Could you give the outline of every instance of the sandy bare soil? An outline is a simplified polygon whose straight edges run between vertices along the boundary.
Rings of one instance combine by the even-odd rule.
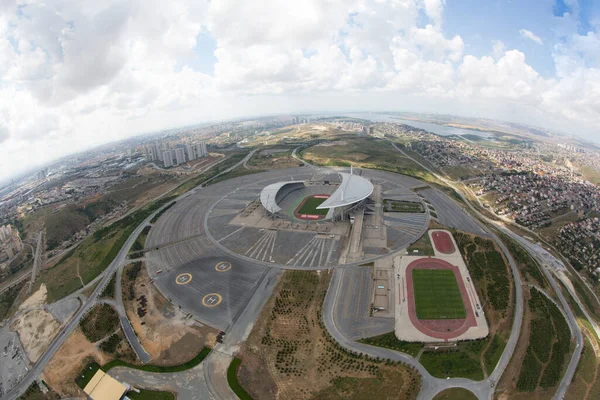
[[[47,295],[47,290],[45,284],[42,284],[39,289],[35,292],[22,303],[19,307],[20,310],[26,309],[31,307],[40,306],[44,305],[46,301]]]
[[[48,346],[59,331],[60,325],[50,313],[43,309],[34,309],[22,315],[15,320],[11,326],[11,330],[18,332],[19,337],[28,356],[32,362],[36,362]]]
[[[79,328],[71,334],[63,345],[47,365],[43,372],[43,378],[53,390],[57,391],[63,398],[77,395],[81,396],[81,392],[76,384],[74,380],[87,362],[86,359],[93,358],[101,365],[109,360],[108,356],[96,349],[94,345],[88,341]]]
[[[216,343],[216,336],[218,332],[214,329],[203,325],[192,319],[175,307],[163,297],[153,284],[148,284],[149,278],[144,267],[138,275],[134,288],[135,297],[133,301],[125,301],[125,305],[128,316],[144,348],[153,357],[153,364],[166,365],[176,365],[187,361],[195,356],[205,345],[212,346]],[[146,314],[140,317],[137,312],[142,296],[147,300]],[[181,351],[173,351],[177,348]]]

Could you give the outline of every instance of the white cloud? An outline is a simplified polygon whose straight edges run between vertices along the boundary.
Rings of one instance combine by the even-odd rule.
[[[521,36],[535,42],[536,43],[540,45],[543,45],[543,43],[542,39],[530,31],[525,29],[521,29],[519,32]]]
[[[297,1],[282,0],[162,1],[157,0],[133,1],[58,0],[47,3],[22,3],[17,11],[15,3],[2,2],[0,18],[0,145],[6,157],[0,160],[0,169],[8,174],[23,164],[18,161],[28,153],[41,162],[66,153],[139,132],[213,119],[257,113],[294,111],[296,106],[305,110],[380,107],[387,109],[418,104],[426,111],[428,103],[438,111],[474,110],[490,117],[513,115],[514,109],[536,110],[529,122],[550,121],[567,125],[581,122],[589,130],[600,125],[600,38],[594,31],[578,36],[570,15],[559,18],[559,40],[552,50],[557,74],[549,79],[541,77],[528,63],[524,53],[510,49],[500,40],[493,42],[489,55],[477,57],[466,53],[463,38],[447,34],[442,28],[445,0],[315,0]],[[184,60],[194,60],[197,36],[208,35],[215,40],[216,62],[212,76],[197,70]],[[521,35],[542,44],[541,39],[523,28]]]
[[[445,4],[445,0],[424,0],[425,11],[428,16],[436,26],[440,26],[441,24],[442,17]]]
[[[506,47],[504,43],[500,40],[496,40],[492,42],[492,46],[493,54],[494,58],[497,59],[501,58],[504,54]]]

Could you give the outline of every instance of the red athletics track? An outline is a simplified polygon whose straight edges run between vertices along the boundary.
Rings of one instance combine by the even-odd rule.
[[[431,234],[434,244],[435,248],[440,252],[444,254],[453,254],[456,250],[452,239],[448,233],[443,231],[435,231]]]
[[[295,218],[306,221],[307,219],[312,221],[324,219],[326,215],[304,214],[299,214],[298,212],[302,207],[307,200],[311,198],[329,198],[330,196],[331,195],[323,194],[317,194],[319,195],[315,195],[309,196],[302,200],[302,202],[298,205],[294,211],[294,214]]]
[[[412,262],[407,266],[406,270],[408,311],[411,322],[415,328],[424,334],[434,338],[446,341],[464,334],[469,328],[477,325],[475,317],[461,273],[457,267],[443,260],[434,258],[422,258]],[[466,309],[466,318],[462,319],[430,320],[420,320],[417,318],[414,297],[414,291],[412,273],[413,269],[449,269],[453,271],[457,281],[464,305]]]

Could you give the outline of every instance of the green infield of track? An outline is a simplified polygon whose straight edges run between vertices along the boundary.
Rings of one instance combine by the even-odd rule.
[[[466,317],[466,313],[460,290],[455,276],[453,270],[437,269],[416,269],[412,271],[415,306],[418,319],[458,319]]]
[[[317,209],[316,207],[320,206],[324,202],[328,199],[326,198],[316,198],[312,197],[307,199],[297,212],[298,214],[317,215],[326,215],[329,210],[327,209]]]

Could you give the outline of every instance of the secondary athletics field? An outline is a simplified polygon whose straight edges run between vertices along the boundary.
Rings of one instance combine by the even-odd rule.
[[[438,319],[460,319],[466,317],[466,313],[460,290],[454,272],[449,269],[413,269],[412,273],[416,314],[418,319],[425,319],[429,320]]]
[[[443,254],[451,254],[455,253],[456,249],[454,245],[453,241],[449,233],[445,231],[437,230],[430,233],[433,240],[434,245],[437,251],[441,252]]]

